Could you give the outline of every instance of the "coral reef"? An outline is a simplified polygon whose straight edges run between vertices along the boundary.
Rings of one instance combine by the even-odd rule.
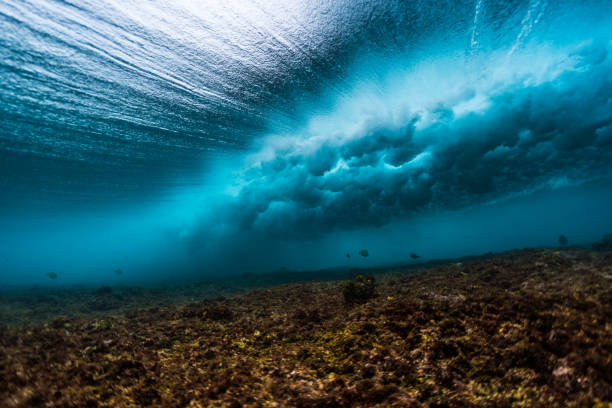
[[[345,283],[342,291],[344,299],[347,303],[363,303],[374,297],[375,297],[375,278],[371,274],[365,277],[362,275],[357,275],[354,280],[351,280]]]
[[[378,295],[362,303],[346,303],[342,297],[342,281],[291,283],[227,297],[133,310],[106,316],[57,317],[42,325],[0,326],[0,405],[4,407],[157,407],[464,407],[606,407],[612,402],[612,253],[572,248],[564,251],[525,250],[421,269],[392,270],[376,275]]]
[[[612,234],[606,234],[606,235],[592,245],[593,249],[601,251],[612,251]]]

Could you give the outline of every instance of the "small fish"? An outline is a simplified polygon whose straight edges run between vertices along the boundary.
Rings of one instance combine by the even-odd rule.
[[[416,259],[420,258],[420,256],[414,253],[411,253],[410,256],[412,259]]]
[[[346,253],[346,258],[350,258],[350,256],[351,258],[350,253]]]
[[[119,268],[115,270],[114,269],[114,273],[117,275],[121,275],[123,274],[123,270]]]
[[[49,278],[54,280],[58,278],[58,274],[54,272],[50,272],[45,275],[49,277]]]
[[[363,249],[358,252],[361,256],[366,257],[370,256],[369,255],[368,251],[365,249]]]

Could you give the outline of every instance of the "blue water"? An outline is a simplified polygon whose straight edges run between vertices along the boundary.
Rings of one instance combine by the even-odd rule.
[[[609,207],[612,195],[612,4],[608,1],[319,1],[99,1],[0,1],[0,285],[134,283],[291,269],[376,265],[406,260],[412,251],[426,260],[533,246],[555,246],[561,232],[574,244],[589,244],[612,229]],[[366,260],[355,253],[364,246],[371,254]]]

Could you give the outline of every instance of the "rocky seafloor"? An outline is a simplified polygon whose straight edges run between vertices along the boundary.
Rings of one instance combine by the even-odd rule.
[[[408,270],[396,269],[376,274],[376,296],[360,302],[347,302],[343,296],[344,281],[290,283],[213,299],[205,299],[140,308],[105,310],[25,324],[20,319],[0,325],[0,406],[5,407],[379,407],[612,407],[612,252],[575,248],[557,251],[548,249],[514,251],[469,261]],[[80,296],[89,303],[91,296]]]

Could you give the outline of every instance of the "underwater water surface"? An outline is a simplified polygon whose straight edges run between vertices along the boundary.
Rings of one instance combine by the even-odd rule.
[[[0,0],[0,286],[136,284],[302,269],[366,267],[408,261],[412,252],[422,261],[534,246],[557,246],[560,233],[567,236],[570,244],[589,245],[611,230],[612,159],[612,2],[602,1],[300,1],[114,1]],[[367,247],[369,257],[357,254]]]

